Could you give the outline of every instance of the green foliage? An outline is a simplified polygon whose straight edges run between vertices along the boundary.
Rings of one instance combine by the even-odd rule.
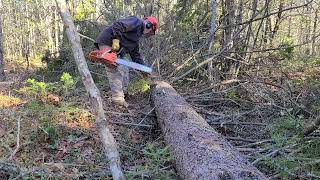
[[[95,1],[93,0],[83,0],[76,8],[73,18],[77,21],[81,21],[87,19],[91,14],[95,13],[95,9],[94,5]]]
[[[60,90],[67,94],[69,89],[73,87],[74,83],[72,76],[68,73],[63,73],[60,79],[60,82],[51,83],[39,82],[34,79],[28,79],[25,87],[21,88],[18,92],[25,95],[29,98],[30,102],[26,103],[25,107],[28,113],[32,114],[32,118],[33,117],[38,119],[39,127],[38,125],[40,131],[38,135],[44,137],[46,142],[47,142],[49,147],[54,149],[58,141],[58,137],[55,119],[54,113],[55,114],[59,112],[59,108],[53,105],[47,103],[47,97],[48,94],[54,91]]]
[[[56,107],[52,105],[44,104],[40,101],[35,100],[30,102],[24,105],[26,109],[28,114],[32,115],[32,117],[38,119],[38,127],[40,131],[31,139],[32,141],[36,139],[43,139],[43,142],[48,143],[48,147],[50,148],[54,148],[58,141],[58,136],[57,129],[53,114],[57,112],[57,107]]]
[[[292,60],[294,56],[294,47],[292,47],[294,43],[294,39],[291,37],[288,36],[284,37],[281,41],[281,45],[282,49],[280,50],[279,51],[279,56],[287,60]]]
[[[64,64],[66,60],[65,61],[61,58],[57,57],[59,58],[51,57],[47,57],[47,59],[44,59],[43,57],[43,62],[46,62],[46,69],[50,71],[59,71]]]
[[[58,141],[58,136],[56,126],[51,122],[43,122],[39,127],[45,135],[47,139],[47,141],[49,144],[49,148],[54,149],[55,149]]]
[[[312,173],[313,175],[318,176],[320,175],[320,161],[317,160],[320,158],[320,151],[319,153],[320,144],[319,140],[315,140],[305,141],[302,136],[303,130],[302,122],[303,122],[302,117],[295,117],[287,112],[282,114],[282,118],[277,119],[276,123],[269,127],[269,131],[273,140],[275,143],[266,147],[266,149],[270,152],[277,150],[278,152],[275,157],[264,157],[264,159],[257,164],[266,171],[271,172],[274,174],[278,173],[279,179],[291,179],[299,176],[304,177],[304,175]]]
[[[60,79],[61,82],[63,82],[63,84],[62,88],[65,94],[68,94],[69,89],[71,89],[74,85],[75,84],[73,79],[71,75],[69,73],[65,72],[64,72]]]
[[[149,82],[147,80],[143,79],[138,79],[138,80],[131,82],[128,87],[128,92],[131,96],[132,95],[140,93],[147,92],[150,88]]]
[[[144,166],[141,166],[136,169],[136,171],[130,171],[127,175],[128,179],[156,179],[163,180],[176,179],[175,174],[175,173],[172,169],[168,164],[174,160],[174,157],[170,154],[168,145],[167,147],[159,147],[159,145],[151,144],[147,144],[144,149],[143,153],[146,157],[146,161]]]
[[[32,99],[40,99],[46,96],[48,92],[48,87],[49,85],[43,82],[39,82],[34,79],[28,79],[27,81],[27,85],[24,87],[18,90],[18,93],[25,94],[27,96]]]
[[[68,73],[64,72],[62,76],[60,78],[60,82],[48,83],[37,81],[34,79],[28,79],[25,87],[22,88],[17,91],[18,93],[26,95],[26,96],[32,100],[42,100],[46,98],[46,97],[49,93],[53,93],[62,92],[62,94],[67,95],[72,88],[75,84],[75,81],[73,77]]]
[[[185,32],[187,32],[191,30],[195,30],[192,28],[197,28],[198,30],[199,21],[204,20],[203,18],[207,16],[204,16],[205,12],[205,11],[202,9],[207,8],[207,4],[202,1],[189,1],[179,0],[174,6],[174,11],[171,13],[177,13],[177,17],[179,17],[177,22],[177,26],[183,30]]]
[[[290,114],[286,112],[286,114],[283,113],[283,116],[278,119],[277,118],[277,122],[269,127],[269,131],[273,140],[275,141],[277,147],[282,147],[291,143],[293,143],[297,140],[297,136],[301,136],[303,132],[302,119],[300,118],[296,118]]]
[[[233,100],[235,100],[239,99],[239,97],[237,93],[236,89],[232,89],[228,91],[226,95],[227,97]]]
[[[45,106],[44,107],[42,103],[41,105],[38,101],[32,101],[30,102],[24,105],[26,106],[23,107],[27,108],[27,109],[32,111],[32,110],[36,111],[37,110],[42,111],[40,110],[44,110]]]

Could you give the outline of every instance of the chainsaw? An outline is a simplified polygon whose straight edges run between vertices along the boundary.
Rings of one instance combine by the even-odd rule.
[[[116,61],[110,61],[103,57],[112,51],[111,50],[110,48],[104,48],[100,50],[95,50],[90,52],[88,55],[89,59],[103,63],[103,64],[108,63],[113,65],[117,65],[118,64],[133,68],[134,69],[145,72],[150,73],[152,73],[152,68],[149,67],[141,64],[129,61],[125,59],[122,59],[118,58],[114,60]],[[120,51],[116,54],[118,54],[122,51]]]

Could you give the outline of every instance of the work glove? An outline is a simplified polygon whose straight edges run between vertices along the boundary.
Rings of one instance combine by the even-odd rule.
[[[112,39],[112,50],[114,51],[118,51],[120,48],[120,40],[118,39]]]

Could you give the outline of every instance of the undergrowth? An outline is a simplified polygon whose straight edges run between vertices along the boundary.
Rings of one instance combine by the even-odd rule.
[[[278,119],[269,127],[269,131],[273,144],[264,147],[266,151],[270,156],[262,155],[260,154],[261,161],[257,163],[259,167],[268,174],[273,174],[270,178],[275,179],[279,178],[282,179],[290,179],[297,178],[308,179],[311,177],[316,178],[320,177],[320,160],[319,162],[320,155],[319,151],[320,143],[318,139],[308,139],[303,136],[304,119],[301,117],[296,117],[289,113],[287,113]]]
[[[169,146],[164,146],[160,144],[156,143],[147,143],[143,150],[143,154],[145,157],[145,161],[144,165],[139,166],[134,170],[128,172],[127,174],[127,178],[130,179],[140,179],[142,180],[147,179],[166,180],[175,179],[177,178],[172,166],[171,165],[174,158],[170,153],[169,150]]]

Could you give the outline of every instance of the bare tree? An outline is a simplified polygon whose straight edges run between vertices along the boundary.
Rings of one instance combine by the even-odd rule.
[[[0,81],[5,81],[6,77],[5,79],[4,67],[4,63],[3,48],[3,31],[2,24],[3,20],[2,15],[3,17],[2,8],[2,0],[0,0],[0,13],[1,11],[0,16]]]
[[[208,53],[211,53],[214,43],[215,39],[214,38],[217,25],[216,24],[216,11],[217,5],[216,0],[211,0],[211,10],[212,14],[211,21],[210,35],[209,40],[209,44]],[[216,83],[218,80],[217,74],[216,72],[214,76],[212,73],[217,71],[213,69],[213,63],[212,61],[208,63],[208,67],[209,81],[213,83]]]
[[[76,30],[75,26],[73,22],[67,5],[65,0],[56,0],[57,6],[59,7],[61,16],[66,27],[66,33],[69,40],[70,41],[73,54],[85,88],[89,95],[89,99],[91,103],[93,113],[96,118],[96,125],[99,132],[100,137],[104,146],[105,154],[108,158],[113,179],[117,180],[121,180],[125,179],[120,166],[120,159],[119,154],[116,143],[113,136],[110,131],[105,124],[107,121],[104,112],[102,99],[100,93],[93,80],[84,56],[80,42],[80,38]]]

